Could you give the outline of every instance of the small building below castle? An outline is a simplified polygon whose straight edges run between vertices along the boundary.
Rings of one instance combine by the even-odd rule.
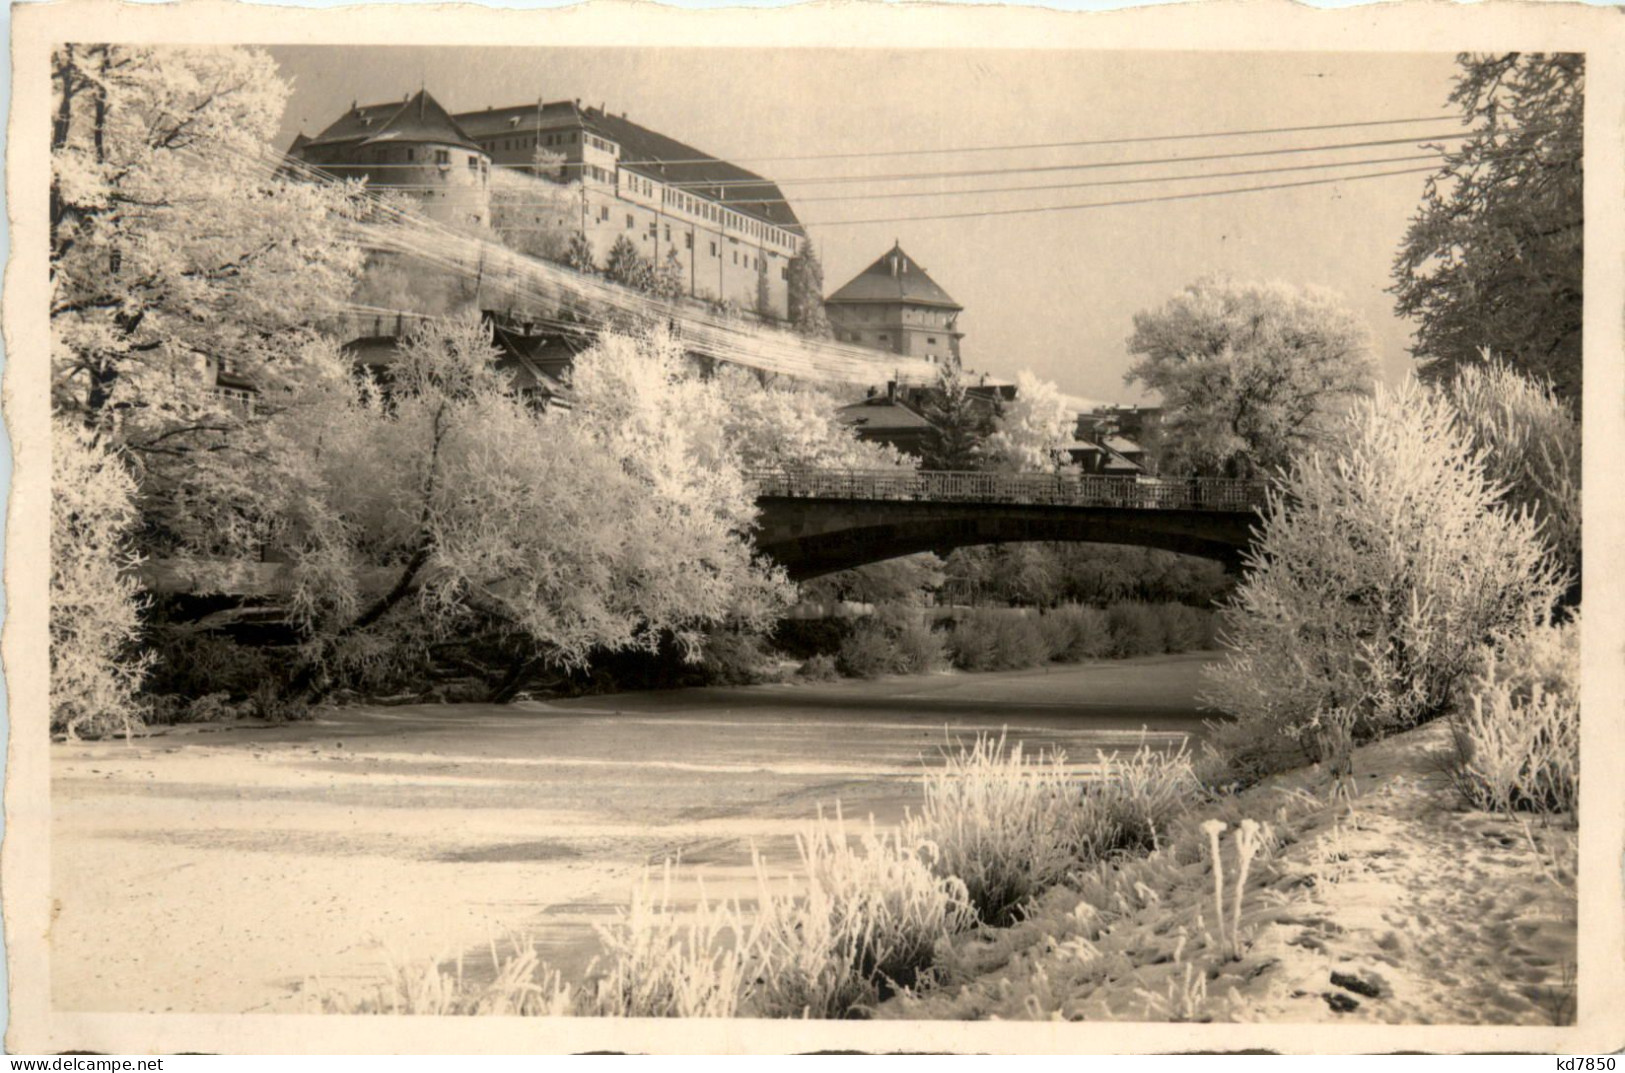
[[[960,341],[964,333],[957,330],[957,319],[964,309],[895,242],[893,248],[825,300],[826,312],[838,341],[890,352],[908,358],[958,366],[960,362]]]

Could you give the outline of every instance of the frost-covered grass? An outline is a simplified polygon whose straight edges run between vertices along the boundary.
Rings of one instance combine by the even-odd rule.
[[[432,1016],[494,1015],[501,1016],[559,1016],[575,1011],[575,998],[569,985],[563,982],[560,973],[542,964],[528,939],[514,938],[511,953],[502,955],[493,942],[490,955],[497,972],[490,981],[475,981],[466,974],[460,958],[451,972],[434,962],[413,966],[391,964],[385,978],[362,995],[328,994],[319,999],[324,1012]]]
[[[752,946],[754,980],[745,1005],[759,1016],[841,1018],[865,1014],[891,994],[928,985],[940,946],[953,935],[974,925],[976,916],[963,882],[937,874],[932,847],[911,842],[906,835],[880,833],[872,823],[853,840],[838,811],[833,821],[822,816],[798,837],[801,873],[778,890],[760,858],[756,859],[761,904]]]
[[[750,940],[737,906],[730,903],[708,903],[703,894],[690,913],[682,913],[671,899],[674,865],[667,861],[658,883],[647,872],[634,890],[630,906],[615,923],[597,929],[605,952],[588,970],[589,983],[576,1002],[576,1012],[588,1015],[631,1017],[735,1017],[749,976],[752,955]]]
[[[1510,812],[1517,810],[1571,813],[1577,808],[1579,777],[1579,622],[1564,625],[1536,627],[1485,651],[1484,667],[1469,687],[1467,701],[1452,717],[1453,752],[1448,767],[1457,790],[1470,806],[1488,811]]]
[[[1159,835],[1200,789],[1186,751],[1166,754],[1144,745],[1128,756],[1100,754],[1097,774],[1087,775],[1072,769],[1061,751],[1027,754],[1020,743],[1007,747],[1005,737],[986,735],[948,755],[944,766],[925,775],[922,811],[909,816],[904,828],[909,839],[936,847],[938,870],[963,881],[983,923],[1009,925],[1038,894],[1064,880],[1081,863],[1155,847]]]

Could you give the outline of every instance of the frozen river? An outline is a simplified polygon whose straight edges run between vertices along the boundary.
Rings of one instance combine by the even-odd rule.
[[[1157,745],[1202,731],[1195,699],[1204,654],[979,675],[939,675],[861,682],[620,694],[549,703],[341,709],[310,723],[261,730],[188,728],[131,743],[78,743],[53,746],[52,962],[55,1002],[65,1009],[225,1012],[303,1009],[311,988],[352,986],[396,962],[455,956],[520,931],[569,975],[580,974],[597,946],[591,924],[611,917],[645,867],[676,856],[714,895],[744,892],[753,845],[774,865],[794,861],[793,834],[819,808],[840,803],[847,819],[892,824],[918,801],[918,774],[952,741],[987,731],[1088,761],[1098,749],[1133,748],[1144,732]]]

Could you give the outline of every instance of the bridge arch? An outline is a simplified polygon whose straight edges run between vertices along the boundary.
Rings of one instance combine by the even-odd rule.
[[[1113,477],[1014,477],[985,474],[854,474],[839,470],[758,476],[760,516],[756,544],[798,581],[925,550],[942,553],[961,547],[1035,541],[1129,544],[1206,557],[1237,570],[1250,539],[1264,489],[1253,482],[1162,482]]]

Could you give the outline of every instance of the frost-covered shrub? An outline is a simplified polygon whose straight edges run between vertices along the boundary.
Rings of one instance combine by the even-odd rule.
[[[1110,654],[1119,658],[1158,654],[1166,651],[1167,641],[1162,618],[1153,606],[1137,602],[1113,603],[1107,610],[1107,624],[1111,642]]]
[[[1073,605],[1067,605],[1047,612],[1038,619],[1038,626],[1044,637],[1047,656],[1051,662],[1072,663],[1104,657],[1110,653],[1111,641],[1105,612],[1096,608]]]
[[[303,697],[290,694],[283,685],[269,681],[260,684],[239,710],[243,716],[272,723],[302,721],[312,717],[312,709]]]
[[[137,650],[142,598],[132,570],[137,561],[128,539],[136,519],[135,484],[119,458],[91,433],[68,420],[53,420],[51,466],[52,508],[49,634],[51,731],[72,737],[130,732],[140,721],[141,706],[136,694],[149,668],[151,657]]]
[[[819,654],[808,658],[798,669],[797,674],[804,679],[817,682],[837,680],[840,676],[834,656]]]
[[[1098,772],[1083,784],[1078,805],[1072,814],[1072,837],[1076,855],[1083,860],[1097,860],[1117,854],[1151,851],[1161,846],[1174,819],[1189,808],[1192,798],[1202,790],[1190,754],[1184,745],[1173,751],[1157,750],[1144,743],[1128,755],[1100,753]]]
[[[705,683],[715,685],[752,685],[770,680],[769,666],[772,660],[758,633],[723,629],[718,629],[707,632],[702,665]]]
[[[1549,383],[1530,379],[1507,364],[1486,354],[1485,363],[1462,366],[1444,388],[1471,443],[1486,452],[1485,467],[1490,481],[1504,487],[1503,501],[1515,507],[1527,507],[1540,523],[1542,535],[1567,570],[1578,576],[1580,561],[1581,527],[1581,430],[1569,405],[1554,393]]]
[[[922,810],[908,817],[903,827],[905,842],[935,846],[937,872],[961,879],[981,921],[995,925],[1010,924],[1032,898],[1061,880],[1075,860],[1072,811],[1078,794],[1061,752],[1027,755],[1019,743],[1007,749],[1004,737],[983,735],[973,744],[947,756],[944,767],[926,772]]]
[[[1154,606],[1160,621],[1166,651],[1174,653],[1205,650],[1212,647],[1214,640],[1213,616],[1210,612],[1177,603],[1162,603]]]
[[[882,608],[880,617],[888,629],[896,655],[896,667],[899,673],[920,674],[937,671],[947,663],[947,657],[943,637],[932,628],[931,624],[922,620],[917,612],[909,607]]]
[[[702,898],[691,912],[684,912],[672,902],[673,865],[667,861],[658,884],[647,872],[633,891],[629,907],[614,923],[596,928],[605,952],[588,970],[589,985],[578,997],[578,1012],[587,1015],[630,1017],[735,1017],[746,984],[749,950],[737,907],[729,903],[709,904]]]
[[[880,834],[872,823],[853,840],[838,811],[832,822],[822,815],[797,837],[801,870],[786,892],[776,891],[761,860],[757,859],[760,910],[754,934],[750,1012],[759,1016],[834,1018],[861,1016],[893,993],[927,984],[941,944],[976,921],[964,883],[932,869],[932,848],[908,840],[906,836]]]
[[[271,656],[264,648],[240,644],[228,637],[213,632],[160,625],[148,631],[149,647],[154,656],[154,663],[145,684],[147,691],[158,694],[175,693],[197,698],[210,693],[222,693],[232,697],[245,697],[274,672]]]
[[[1447,399],[1412,382],[1352,406],[1335,447],[1311,452],[1275,483],[1263,512],[1260,537],[1248,554],[1247,576],[1223,612],[1227,659],[1208,671],[1207,703],[1234,718],[1216,729],[1219,745],[1248,764],[1262,767],[1294,746],[1316,758],[1344,742],[1418,724],[1448,711],[1477,663],[1483,638],[1516,634],[1546,618],[1560,591],[1560,572],[1547,555],[1534,518],[1503,508],[1480,453],[1472,447]]]
[[[1538,626],[1485,651],[1484,666],[1467,689],[1467,701],[1459,706],[1452,719],[1453,754],[1450,767],[1455,786],[1470,806],[1492,811],[1532,810],[1558,812],[1574,812],[1578,802],[1580,751],[1579,677],[1580,673],[1579,622],[1558,626]]]
[[[997,609],[976,609],[957,622],[948,641],[954,665],[963,670],[974,671],[1026,669],[1040,665],[1048,659],[1048,642],[1034,619],[1011,610]]]
[[[889,633],[882,625],[866,621],[842,642],[835,658],[837,668],[844,675],[860,678],[874,678],[897,672],[898,653]]]

